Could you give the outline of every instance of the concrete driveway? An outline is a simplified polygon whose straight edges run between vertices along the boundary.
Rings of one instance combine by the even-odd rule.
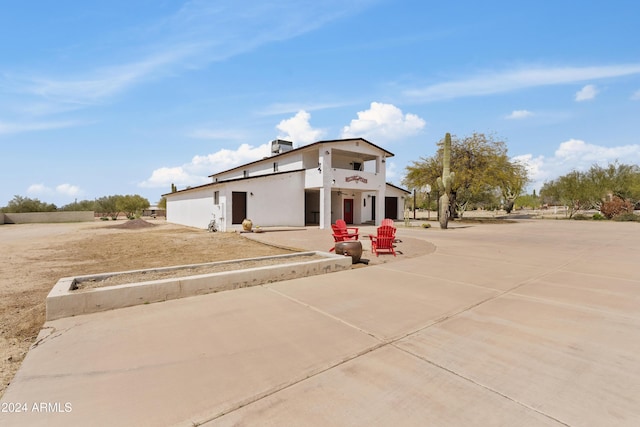
[[[640,415],[640,224],[545,220],[496,225],[453,225],[450,230],[398,229],[403,239],[428,242],[436,251],[350,271],[52,321],[48,322],[1,401],[0,425],[93,426],[233,425],[386,426],[537,426],[541,425],[600,426],[638,426]]]

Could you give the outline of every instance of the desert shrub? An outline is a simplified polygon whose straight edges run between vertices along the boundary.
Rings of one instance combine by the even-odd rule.
[[[593,220],[604,220],[605,218],[606,217],[599,213],[594,213],[592,217]]]
[[[615,221],[631,221],[640,222],[640,216],[635,214],[632,212],[626,212],[621,214],[620,214],[611,218]]]
[[[575,220],[586,220],[590,218],[587,215],[583,214],[575,214],[572,218]]]
[[[633,213],[633,204],[630,202],[619,197],[615,196],[612,200],[604,202],[601,207],[601,212],[606,218],[611,219],[622,214],[627,213]]]
[[[430,228],[431,226],[431,224],[429,223],[422,223],[422,227],[425,228]]]

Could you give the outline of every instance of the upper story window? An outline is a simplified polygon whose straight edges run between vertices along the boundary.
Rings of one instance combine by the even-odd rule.
[[[219,203],[219,191],[214,191],[214,205],[218,205]]]
[[[244,170],[243,173],[243,177],[245,178],[249,177],[249,172],[246,170]]]
[[[274,162],[273,165],[273,172],[278,172],[278,162]]]

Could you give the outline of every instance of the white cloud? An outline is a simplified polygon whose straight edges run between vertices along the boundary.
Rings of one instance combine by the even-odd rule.
[[[402,110],[391,104],[372,102],[369,109],[357,113],[358,118],[351,121],[349,125],[344,127],[342,131],[341,138],[347,138],[362,137],[370,140],[375,143],[377,141],[387,142],[400,139],[418,134],[424,128],[426,124],[425,120],[414,114],[403,114]]]
[[[587,143],[581,140],[571,139],[560,144],[556,150],[553,157],[535,156],[529,154],[513,157],[527,166],[532,183],[531,187],[539,190],[543,183],[568,173],[573,170],[586,170],[595,164],[605,166],[616,161],[629,164],[640,164],[640,144],[610,147],[606,147]]]
[[[65,184],[61,184],[57,186],[56,186],[55,190],[57,194],[73,197],[77,196],[81,194],[81,192],[80,187],[66,183]]]
[[[609,66],[575,67],[549,68],[527,68],[497,72],[489,72],[459,80],[435,84],[422,88],[411,89],[403,91],[406,96],[424,101],[433,101],[451,99],[462,97],[488,95],[509,92],[534,87],[575,83],[590,80],[640,74],[640,64],[620,64]]]
[[[581,169],[589,166],[594,163],[609,163],[621,159],[627,162],[632,162],[636,163],[640,161],[640,145],[636,144],[613,147],[605,147],[587,143],[581,140],[571,139],[560,144],[555,153],[555,157],[562,160],[565,163],[570,163]]]
[[[575,94],[575,101],[578,102],[594,99],[598,92],[598,91],[595,85],[590,84],[585,86],[581,89]]]
[[[27,194],[34,196],[44,196],[53,197],[72,198],[80,196],[84,193],[78,186],[67,183],[62,184],[58,185],[53,188],[49,187],[42,183],[30,185],[27,190]]]
[[[631,95],[631,100],[640,100],[640,90],[639,90],[635,92]]]
[[[533,115],[533,113],[527,110],[515,110],[505,117],[507,119],[514,120],[523,119],[529,117]]]
[[[193,174],[188,171],[190,165],[188,165],[173,167],[162,167],[154,170],[149,178],[139,184],[140,187],[147,188],[160,188],[164,187],[168,189],[171,188],[171,183],[181,187],[188,186],[194,186],[206,183],[207,181],[207,176]]]
[[[236,150],[225,149],[206,155],[197,155],[192,158],[191,162],[179,166],[171,167],[162,167],[152,171],[151,176],[146,180],[138,184],[142,188],[166,188],[168,192],[172,183],[179,187],[195,186],[211,182],[208,176],[212,174],[263,158],[270,155],[270,143],[266,143],[256,147],[246,144],[241,144]]]
[[[294,142],[298,146],[305,145],[319,140],[326,133],[322,130],[312,128],[309,122],[311,115],[302,109],[293,118],[282,120],[276,127],[279,131],[284,132],[277,137]]]
[[[32,195],[49,195],[53,194],[53,190],[50,188],[41,183],[39,184],[33,184],[29,186],[27,190],[27,194]]]

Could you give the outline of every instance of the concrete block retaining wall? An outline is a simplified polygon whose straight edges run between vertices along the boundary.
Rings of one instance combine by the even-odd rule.
[[[38,223],[55,223],[78,222],[89,222],[94,221],[94,211],[62,211],[60,212],[42,212],[20,213],[0,213],[0,224],[15,224]]]

